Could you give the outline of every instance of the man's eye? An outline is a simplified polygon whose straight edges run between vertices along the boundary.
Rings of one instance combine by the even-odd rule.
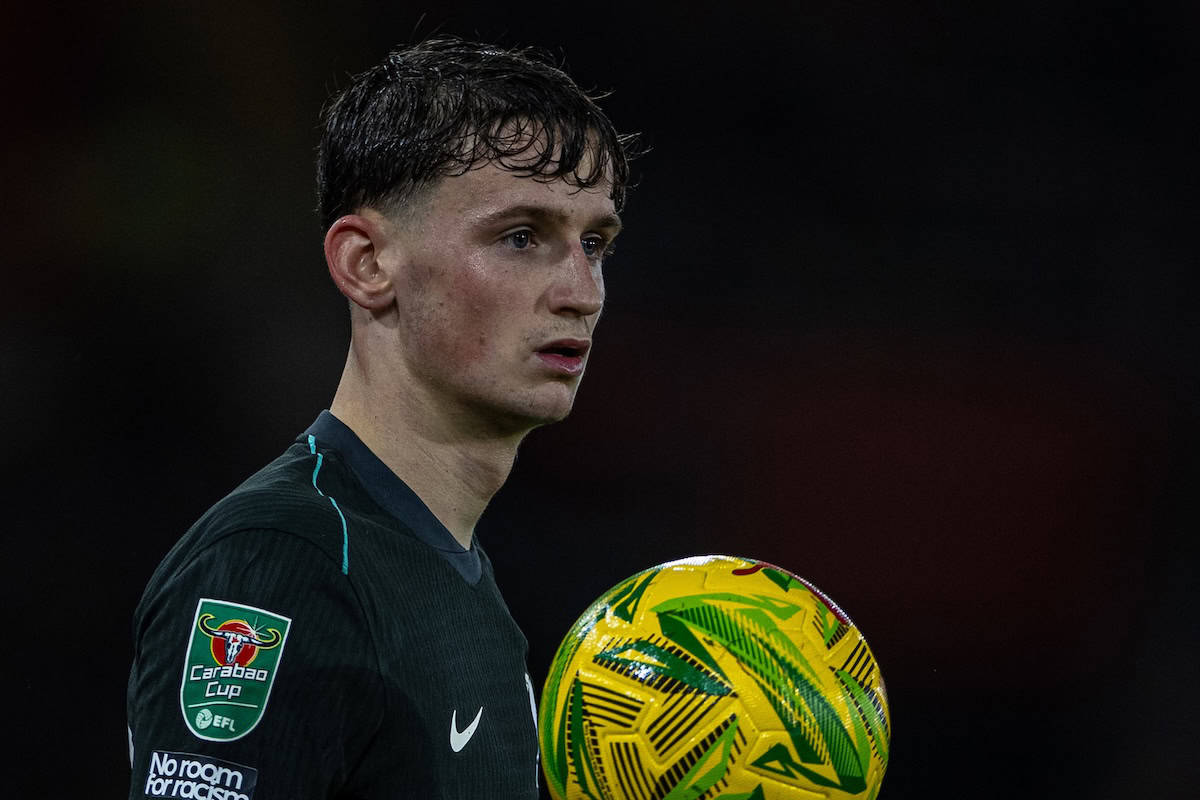
[[[596,236],[594,237],[588,237],[581,240],[582,249],[587,256],[594,257],[606,254],[606,242],[602,237]]]
[[[519,230],[508,234],[505,238],[514,249],[525,249],[532,245],[532,232],[528,230]]]

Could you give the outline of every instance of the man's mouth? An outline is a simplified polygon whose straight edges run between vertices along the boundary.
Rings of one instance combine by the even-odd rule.
[[[557,373],[574,376],[582,373],[587,353],[590,348],[590,340],[562,339],[551,342],[537,350],[536,354],[540,361]]]

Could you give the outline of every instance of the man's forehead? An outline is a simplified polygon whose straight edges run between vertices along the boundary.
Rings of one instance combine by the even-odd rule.
[[[594,186],[582,186],[570,175],[562,176],[530,175],[488,161],[461,174],[443,177],[432,189],[430,200],[437,210],[478,216],[508,209],[539,209],[543,215],[564,220],[577,216],[616,216],[611,191],[611,182],[605,179]]]

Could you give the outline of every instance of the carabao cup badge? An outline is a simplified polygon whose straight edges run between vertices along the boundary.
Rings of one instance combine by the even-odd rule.
[[[207,741],[232,741],[245,736],[256,726],[263,716],[282,656],[291,619],[263,609],[225,601],[201,598],[194,617],[185,660],[180,693],[181,708],[185,724],[195,736]]]

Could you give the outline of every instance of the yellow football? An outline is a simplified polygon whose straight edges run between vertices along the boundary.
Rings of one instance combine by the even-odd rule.
[[[603,595],[582,614],[560,645],[547,677],[539,714],[539,738],[544,770],[551,794],[558,800],[875,800],[886,768],[890,743],[890,718],[883,680],[865,639],[844,612],[813,585],[787,571],[764,562],[714,555],[676,560],[635,574]]]

